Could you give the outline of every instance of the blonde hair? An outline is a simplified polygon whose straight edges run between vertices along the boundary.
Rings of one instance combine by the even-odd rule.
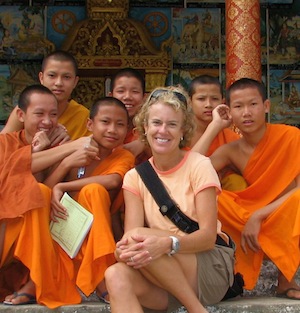
[[[180,141],[179,147],[182,148],[189,146],[190,142],[195,130],[194,115],[190,103],[190,99],[188,95],[185,91],[181,86],[171,86],[169,87],[158,87],[153,90],[149,95],[136,116],[134,118],[135,130],[139,136],[142,141],[147,143],[147,139],[145,133],[144,127],[148,122],[149,112],[149,108],[154,104],[160,102],[168,105],[173,108],[176,112],[182,109],[183,115],[183,121],[182,126],[183,136],[183,140]]]

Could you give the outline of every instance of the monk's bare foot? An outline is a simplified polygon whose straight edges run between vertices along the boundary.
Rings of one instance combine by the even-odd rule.
[[[277,297],[282,297],[290,299],[299,300],[300,300],[300,286],[296,283],[295,279],[293,279],[289,282],[282,274],[283,273],[279,273],[278,278],[278,284],[276,294]]]
[[[300,300],[300,289],[290,288],[289,288],[284,291],[280,292],[277,291],[276,297],[281,297],[293,300]]]
[[[31,304],[36,303],[35,292],[35,286],[34,284],[30,279],[21,289],[14,293],[10,295],[6,296],[6,297],[4,301],[5,304],[14,305],[27,304]]]

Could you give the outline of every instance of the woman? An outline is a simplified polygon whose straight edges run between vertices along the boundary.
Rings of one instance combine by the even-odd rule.
[[[207,312],[204,306],[218,302],[222,299],[233,279],[233,249],[215,245],[217,233],[228,243],[228,237],[218,228],[216,196],[220,189],[218,177],[208,158],[183,148],[188,145],[194,130],[193,117],[186,93],[180,87],[156,88],[149,96],[135,119],[137,130],[141,138],[149,144],[153,155],[150,159],[151,164],[182,212],[199,224],[199,229],[189,234],[182,231],[166,216],[162,215],[157,205],[135,168],[125,174],[123,185],[126,210],[125,219],[125,233],[122,240],[118,242],[115,254],[119,262],[107,269],[105,276],[113,313],[124,312],[136,313],[143,312],[143,307],[156,310],[172,311],[184,305],[189,313]]]

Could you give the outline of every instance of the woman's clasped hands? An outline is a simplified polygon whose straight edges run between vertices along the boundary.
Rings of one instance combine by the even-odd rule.
[[[144,267],[150,264],[150,262],[158,258],[164,254],[166,254],[166,252],[161,244],[161,240],[164,240],[163,237],[159,237],[150,235],[144,235],[134,234],[129,237],[121,239],[116,246],[116,256],[119,260],[136,269]]]

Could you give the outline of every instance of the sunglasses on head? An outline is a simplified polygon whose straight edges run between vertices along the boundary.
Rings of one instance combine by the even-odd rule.
[[[161,89],[157,89],[151,94],[150,101],[153,97],[155,99],[160,97],[162,94],[169,93],[173,93],[179,101],[183,103],[186,107],[187,105],[187,100],[185,96],[179,92],[171,90]]]

